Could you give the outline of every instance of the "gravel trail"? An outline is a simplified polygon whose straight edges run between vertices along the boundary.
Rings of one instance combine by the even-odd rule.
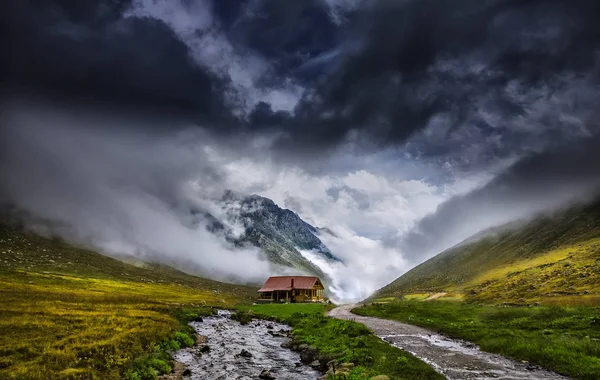
[[[328,315],[334,318],[352,320],[362,323],[373,331],[377,336],[394,346],[409,352],[429,364],[439,372],[451,380],[476,379],[505,379],[520,380],[525,379],[564,380],[568,378],[535,366],[506,358],[499,355],[481,351],[476,345],[463,341],[450,339],[420,327],[394,321],[372,317],[359,316],[351,313],[352,309],[359,305],[343,305],[330,311]]]

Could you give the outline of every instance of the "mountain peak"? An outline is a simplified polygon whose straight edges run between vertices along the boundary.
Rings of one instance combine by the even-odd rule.
[[[314,263],[303,256],[302,251],[311,251],[325,260],[341,262],[319,238],[319,229],[304,221],[298,214],[291,210],[282,208],[270,199],[256,194],[249,195],[231,190],[226,190],[221,197],[222,206],[224,210],[225,220],[219,220],[220,231],[227,230],[226,225],[241,225],[243,232],[239,237],[231,239],[238,245],[249,244],[262,249],[272,263],[294,268],[307,273],[324,276],[320,268]],[[214,221],[211,226],[218,225]],[[216,219],[211,214],[211,220]]]

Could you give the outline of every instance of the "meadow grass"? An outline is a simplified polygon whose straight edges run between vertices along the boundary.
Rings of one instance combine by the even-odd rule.
[[[428,328],[454,338],[464,339],[476,343],[485,351],[497,353],[520,360],[524,360],[577,379],[600,379],[600,307],[570,306],[504,307],[484,306],[460,302],[399,300],[390,303],[366,305],[353,310],[356,314],[396,320]]]
[[[293,338],[296,342],[313,346],[322,354],[337,358],[340,363],[354,363],[355,367],[346,379],[363,379],[378,375],[387,375],[391,379],[443,379],[443,376],[434,371],[430,366],[408,353],[392,346],[376,337],[370,330],[363,325],[355,322],[330,318],[325,316],[325,312],[333,307],[329,305],[313,304],[289,304],[285,305],[271,304],[238,307],[245,312],[250,312],[261,318],[278,320],[293,327]]]
[[[225,284],[188,275],[168,267],[153,265],[135,266],[54,240],[32,235],[10,228],[0,227],[0,361],[0,379],[123,379],[138,380],[155,379],[158,374],[170,371],[173,364],[169,352],[194,343],[193,331],[186,323],[191,319],[214,312],[209,306],[230,307],[235,304],[252,301],[255,289]]]

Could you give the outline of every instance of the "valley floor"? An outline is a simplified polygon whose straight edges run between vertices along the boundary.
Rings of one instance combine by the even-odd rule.
[[[332,314],[364,323],[379,335],[430,363],[453,379],[470,378],[464,374],[486,371],[498,374],[498,363],[503,371],[514,371],[535,374],[539,366],[576,379],[600,379],[600,308],[596,306],[547,306],[511,307],[485,306],[453,301],[420,301],[399,299],[388,303],[377,303],[354,308],[350,314],[351,306],[338,309]],[[475,354],[477,360],[471,364],[462,362],[464,355],[472,355],[474,346],[456,344],[430,331],[443,334],[448,337],[460,339],[475,343],[484,351],[498,354],[515,359],[520,362],[498,362],[497,355]],[[540,379],[561,378],[540,371]],[[422,352],[418,344],[428,348]],[[512,376],[509,378],[533,378]],[[415,326],[426,327],[427,331]]]

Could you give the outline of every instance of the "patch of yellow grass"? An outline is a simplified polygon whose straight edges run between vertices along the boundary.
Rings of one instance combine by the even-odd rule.
[[[488,302],[497,303],[507,302],[520,304],[536,302],[545,304],[564,305],[572,305],[593,304],[600,296],[600,272],[598,267],[600,260],[600,239],[593,239],[586,242],[553,250],[534,259],[524,261],[487,271],[468,283],[465,287],[466,291],[473,295],[475,299]]]
[[[588,244],[584,245],[569,246],[554,250],[529,260],[522,260],[515,263],[495,268],[487,271],[476,277],[467,283],[466,287],[473,285],[482,283],[486,281],[497,279],[504,278],[513,273],[521,272],[528,269],[554,263],[569,258],[570,255],[579,254],[583,254]],[[599,243],[600,239],[595,239],[589,242],[590,245],[596,245]]]
[[[394,297],[385,297],[383,298],[378,298],[373,301],[373,302],[378,303],[388,303],[393,301],[397,299]]]
[[[178,321],[171,313],[173,308],[185,305],[214,305],[231,306],[241,300],[229,294],[219,294],[209,290],[195,289],[179,285],[120,282],[114,280],[82,278],[33,272],[4,272],[0,282],[0,379],[119,379],[122,368],[137,356],[147,351],[156,343],[171,336],[180,326]]]
[[[440,301],[444,301],[461,302],[465,300],[465,294],[461,293],[446,293],[445,295],[438,298],[436,300]]]
[[[185,327],[181,315],[200,311],[203,305],[227,307],[240,303],[249,303],[256,294],[253,288],[222,283],[189,275],[169,267],[153,265],[133,266],[105,256],[55,240],[48,239],[0,226],[0,344],[0,379],[14,380],[91,379],[120,379],[125,368],[138,358],[156,350],[159,343],[173,337],[175,333]]]
[[[407,300],[422,301],[426,299],[432,295],[432,293],[416,293],[412,294],[406,294],[402,297]]]

